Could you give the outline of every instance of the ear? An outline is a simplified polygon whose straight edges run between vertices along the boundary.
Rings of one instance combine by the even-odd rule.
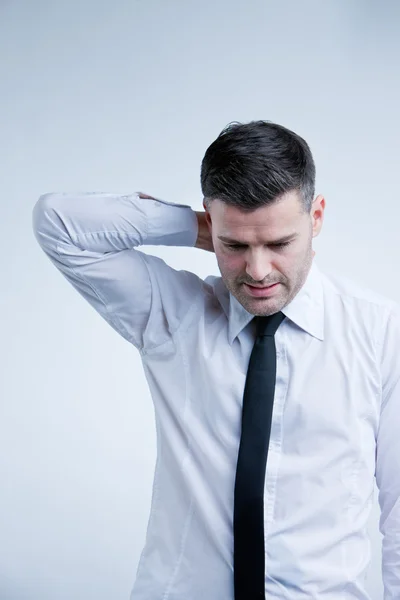
[[[317,237],[322,227],[324,216],[325,203],[325,199],[322,195],[318,195],[315,199],[313,203],[311,215],[312,219],[312,223],[313,237]]]
[[[203,200],[203,207],[205,211],[205,219],[207,223],[208,226],[211,227],[212,223],[211,215],[209,210],[208,209],[204,199]]]

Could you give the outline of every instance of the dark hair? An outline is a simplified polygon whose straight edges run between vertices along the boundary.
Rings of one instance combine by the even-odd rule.
[[[315,164],[309,147],[305,140],[291,130],[269,121],[258,120],[245,123],[234,122],[227,125],[206,151],[201,164],[201,187],[205,203],[208,208],[212,200],[217,198],[225,203],[239,208],[245,212],[250,212],[260,207],[274,202],[287,192],[297,190],[300,194],[304,212],[310,212],[315,190]]]

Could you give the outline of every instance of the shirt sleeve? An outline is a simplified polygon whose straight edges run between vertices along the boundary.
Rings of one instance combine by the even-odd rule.
[[[143,199],[138,192],[128,195],[86,192],[82,193],[51,193],[42,195],[33,207],[32,222],[35,238],[47,256],[68,281],[117,332],[141,351],[159,346],[169,340],[185,320],[202,289],[203,280],[193,273],[183,270],[175,270],[159,258],[136,250],[139,245],[195,246],[198,233],[197,214],[188,206],[149,197]]]
[[[377,435],[376,458],[376,480],[379,491],[379,502],[381,511],[379,525],[379,529],[382,535],[382,576],[384,588],[384,600],[398,600],[400,596],[400,307],[396,305],[391,310],[384,329],[381,347],[381,363],[382,389],[380,423]]]

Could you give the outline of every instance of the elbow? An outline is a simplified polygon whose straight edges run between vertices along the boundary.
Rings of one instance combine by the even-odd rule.
[[[55,193],[47,193],[40,196],[34,205],[32,211],[32,228],[35,237],[40,246],[44,249],[49,246],[54,246],[54,243],[57,243],[56,238],[57,237],[56,233],[61,221],[57,215],[56,208],[56,201],[59,194]]]

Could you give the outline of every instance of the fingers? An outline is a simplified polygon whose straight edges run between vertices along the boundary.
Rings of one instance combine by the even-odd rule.
[[[157,199],[149,195],[145,194],[141,192],[138,192],[139,197],[142,198],[147,199],[151,199],[155,200]]]

